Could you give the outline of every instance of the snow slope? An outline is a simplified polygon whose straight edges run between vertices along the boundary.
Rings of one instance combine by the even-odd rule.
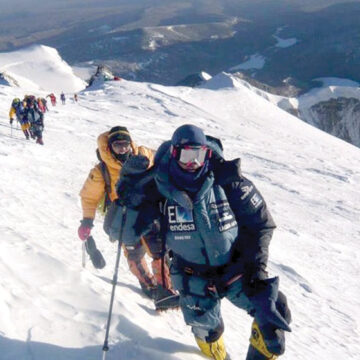
[[[167,87],[124,81],[107,83],[100,89],[80,93],[78,104],[69,103],[51,108],[45,119],[44,146],[25,141],[20,131],[14,128],[12,138],[7,119],[8,108],[13,97],[23,95],[22,89],[0,86],[0,164],[2,171],[0,179],[0,274],[0,360],[92,360],[101,359],[117,244],[108,242],[103,232],[101,218],[96,220],[93,234],[107,261],[107,266],[102,270],[95,270],[89,262],[84,270],[81,265],[81,243],[76,236],[81,214],[78,193],[90,169],[96,162],[96,139],[98,134],[116,125],[128,126],[135,142],[155,148],[170,137],[175,128],[184,123],[193,123],[203,128],[207,134],[219,137],[223,140],[226,158],[242,157],[243,173],[253,180],[266,199],[278,227],[274,235],[270,250],[269,270],[271,274],[280,276],[282,290],[287,294],[293,315],[292,333],[287,335],[287,351],[283,360],[319,360],[358,359],[360,351],[359,338],[360,299],[359,276],[360,149],[333,137],[293,117],[240,84],[236,87],[216,90]],[[130,273],[122,256],[110,335],[108,360],[126,359],[177,360],[202,359],[189,329],[185,326],[180,311],[173,311],[157,315],[151,301],[142,296],[136,280]],[[233,359],[245,359],[251,322],[248,315],[224,300],[222,307],[225,324],[225,342]],[[53,75],[53,70],[44,66],[41,76],[45,79]]]
[[[34,45],[27,48],[8,53],[0,53],[0,72],[5,72],[12,77],[15,78],[22,88],[27,91],[35,91],[60,92],[76,92],[86,88],[86,83],[78,77],[74,75],[72,68],[61,58],[56,49],[42,45]]]

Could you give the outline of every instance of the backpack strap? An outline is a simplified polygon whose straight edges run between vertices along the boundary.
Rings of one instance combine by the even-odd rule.
[[[108,168],[106,164],[102,159],[100,155],[99,149],[97,149],[96,152],[97,157],[99,161],[99,168],[103,177],[105,184],[105,199],[104,210],[105,212],[110,202],[111,188],[111,179],[110,174]]]

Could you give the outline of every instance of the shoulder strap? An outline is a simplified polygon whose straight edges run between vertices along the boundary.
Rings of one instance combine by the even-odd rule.
[[[99,149],[97,149],[96,152],[96,154],[100,163],[99,162],[99,167],[105,183],[105,190],[108,197],[109,198],[110,198],[111,190],[111,180],[109,171],[106,164],[102,159],[100,155]]]

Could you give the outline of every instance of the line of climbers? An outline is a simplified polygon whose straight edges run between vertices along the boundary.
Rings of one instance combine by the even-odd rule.
[[[221,299],[226,298],[236,307],[244,310],[254,318],[246,360],[273,360],[285,352],[285,331],[290,331],[291,316],[286,297],[279,289],[279,277],[270,278],[266,270],[269,253],[269,246],[275,226],[264,199],[253,183],[241,174],[240,159],[224,160],[221,141],[205,134],[201,129],[193,125],[184,125],[175,130],[171,139],[160,146],[155,155],[153,151],[143,146],[136,146],[125,127],[117,126],[98,136],[98,155],[100,162],[91,171],[80,193],[83,215],[77,235],[85,242],[90,235],[97,207],[101,203],[109,206],[103,226],[111,241],[122,240],[130,270],[137,277],[144,292],[153,298],[156,308],[164,309],[180,307],[187,325],[191,326],[197,344],[204,355],[215,360],[230,360],[223,341],[224,324],[221,314]],[[152,274],[148,268],[144,256],[147,250],[152,258]]]
[[[48,110],[47,103],[46,99],[42,98],[37,98],[33,95],[25,95],[24,99],[20,101],[20,98],[14,98],[11,104],[10,111],[9,110],[10,125],[12,126],[13,122],[15,118],[20,123],[21,127],[26,139],[29,140],[31,136],[31,139],[36,139],[36,143],[43,145],[44,144],[43,140],[44,120],[44,113]]]
[[[49,97],[51,102],[52,106],[56,106],[57,102],[56,95],[55,97],[54,93],[51,93],[46,96],[47,97]],[[60,97],[62,104],[65,105],[66,101],[66,97],[64,93],[65,92],[61,92]],[[75,93],[73,96],[73,102],[76,103],[78,102],[78,95]]]

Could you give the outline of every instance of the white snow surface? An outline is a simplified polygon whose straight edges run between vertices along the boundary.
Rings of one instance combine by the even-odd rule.
[[[277,44],[274,46],[281,48],[285,48],[290,47],[296,44],[299,41],[295,38],[291,38],[283,39],[275,35],[272,36],[277,40]]]
[[[56,49],[42,45],[34,45],[27,48],[8,53],[0,53],[0,72],[5,72],[17,80],[22,88],[27,91],[37,91],[41,90],[49,92],[76,92],[85,88],[86,83],[78,77],[74,75],[72,68],[61,58]],[[44,76],[44,71],[48,75]]]
[[[169,139],[176,128],[185,123],[192,123],[204,129],[207,134],[222,138],[226,159],[241,157],[243,173],[254,182],[265,198],[277,225],[270,248],[269,274],[280,276],[282,290],[287,295],[293,318],[292,333],[287,334],[287,350],[282,360],[318,360],[359,359],[360,349],[359,339],[360,299],[359,277],[360,269],[360,223],[360,149],[323,132],[290,115],[241,84],[214,90],[163,86],[122,80],[106,83],[98,89],[79,93],[79,102],[51,107],[45,116],[44,147],[26,140],[15,126],[12,133],[6,118],[12,98],[24,96],[26,90],[0,85],[0,164],[2,171],[0,179],[0,274],[0,360],[93,360],[101,358],[116,255],[116,244],[110,243],[102,230],[102,220],[98,215],[93,231],[98,247],[106,257],[107,265],[103,270],[95,270],[89,261],[84,269],[81,264],[81,242],[77,237],[77,229],[82,216],[78,193],[96,159],[95,151],[97,135],[115,125],[127,126],[136,142],[155,149],[165,140]],[[185,325],[180,310],[157,314],[151,301],[142,296],[137,280],[130,273],[122,255],[110,331],[108,360],[172,360],[204,359],[197,348],[190,329]],[[225,340],[227,348],[233,359],[245,359],[252,318],[223,299],[222,310],[225,323]],[[38,79],[45,82],[60,69],[44,65],[38,72]],[[36,97],[46,94],[37,91]],[[19,71],[13,64],[13,72]]]
[[[265,57],[259,54],[252,54],[248,60],[238,65],[231,68],[230,67],[230,71],[242,70],[257,69],[261,69],[264,67],[265,63]]]

